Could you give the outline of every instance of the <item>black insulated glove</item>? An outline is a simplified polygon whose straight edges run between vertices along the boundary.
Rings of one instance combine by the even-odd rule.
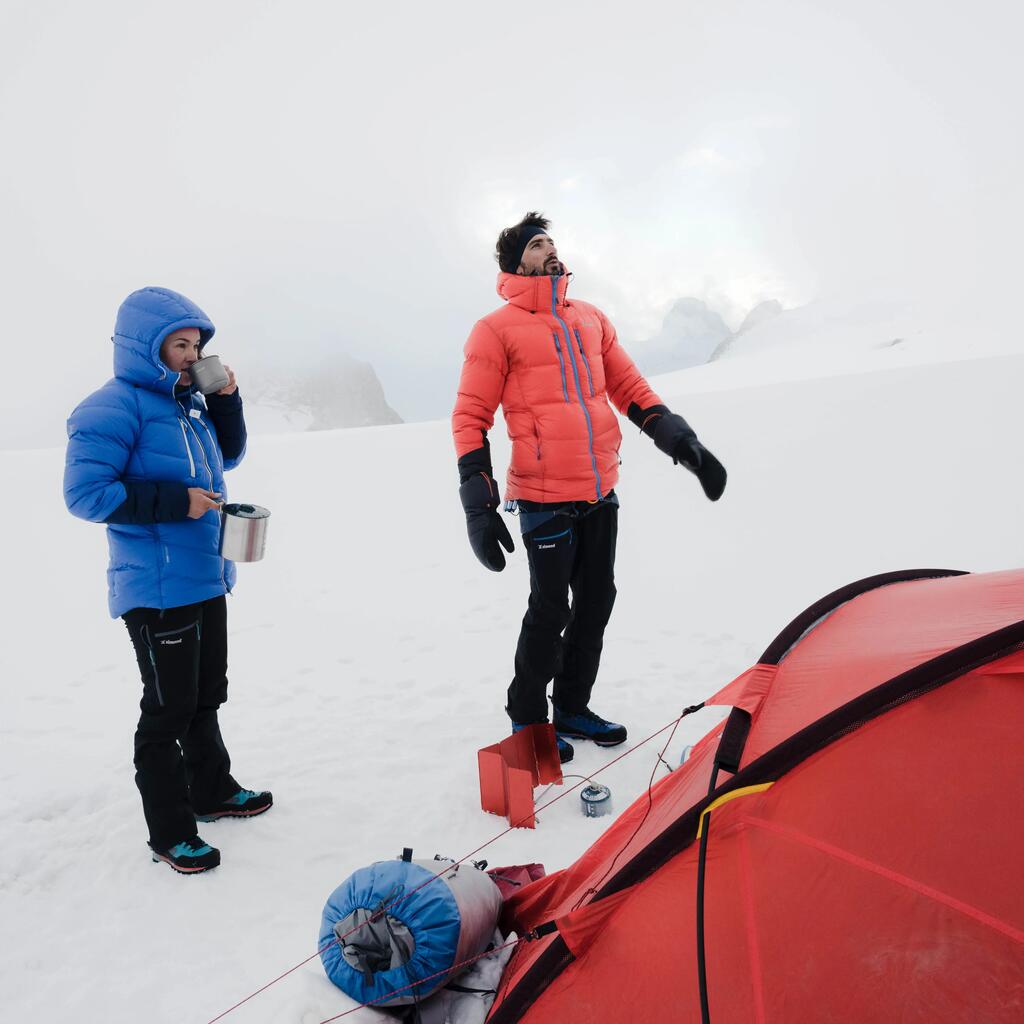
[[[500,572],[505,568],[506,560],[501,547],[511,554],[514,549],[512,538],[498,510],[500,503],[500,495],[498,486],[491,476],[489,463],[486,467],[480,461],[478,469],[471,459],[475,452],[461,458],[459,465],[463,481],[460,487],[460,499],[466,514],[468,534],[473,551],[481,563],[491,571]]]
[[[661,405],[642,410],[635,403],[629,408],[628,416],[642,431],[653,439],[657,448],[665,453],[696,475],[706,496],[712,501],[717,501],[723,494],[727,480],[727,473],[721,462],[705,447],[699,442],[696,434],[683,417],[673,413],[665,406]]]

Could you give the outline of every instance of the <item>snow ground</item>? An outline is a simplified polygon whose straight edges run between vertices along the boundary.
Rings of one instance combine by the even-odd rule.
[[[188,879],[150,862],[130,763],[140,685],[124,626],[106,617],[103,530],[68,517],[60,496],[63,451],[2,452],[4,565],[0,735],[0,984],[6,1020],[202,1024],[313,952],[324,898],[355,868],[413,846],[416,854],[462,856],[504,828],[478,808],[475,750],[505,735],[503,697],[528,586],[521,547],[501,576],[479,567],[466,541],[447,422],[253,438],[246,463],[229,477],[233,498],[266,504],[273,512],[266,561],[240,567],[238,589],[230,600],[231,698],[221,717],[242,785],[273,788],[277,806],[262,818],[206,824],[201,833],[223,851],[221,869]],[[878,369],[869,360],[826,377],[748,386],[754,373],[740,356],[714,365],[715,389],[691,372],[665,377],[662,397],[690,420],[731,472],[730,488],[717,506],[705,501],[696,483],[624,422],[617,604],[594,707],[645,737],[746,668],[790,618],[826,592],[854,578],[911,565],[990,570],[1022,564],[1021,353],[982,359]],[[583,819],[574,794],[543,814],[537,831],[517,830],[481,853],[494,864],[540,860],[554,871],[592,843],[603,822]],[[314,960],[226,1018],[230,1022],[319,1022],[352,1006]],[[645,788],[655,759],[652,743],[602,775],[620,810]],[[711,710],[685,720],[668,753],[670,761],[718,719]],[[580,744],[572,770],[591,772],[617,755]],[[495,438],[495,465],[506,465],[507,442]],[[376,1020],[382,1015],[365,1009],[346,1020]]]

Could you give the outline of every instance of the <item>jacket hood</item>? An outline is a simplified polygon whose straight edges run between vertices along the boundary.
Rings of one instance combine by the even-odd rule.
[[[553,305],[564,305],[570,273],[566,270],[564,274],[557,276],[529,276],[500,272],[497,281],[497,293],[512,304],[531,312],[551,311]]]
[[[160,359],[160,345],[168,335],[182,328],[194,327],[200,330],[200,352],[214,333],[216,328],[200,307],[184,296],[172,290],[158,287],[148,287],[132,292],[119,307],[112,341],[114,345],[114,376],[135,385],[172,395],[178,378]]]

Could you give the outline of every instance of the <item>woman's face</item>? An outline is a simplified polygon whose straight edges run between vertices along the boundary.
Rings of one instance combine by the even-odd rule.
[[[163,341],[160,351],[160,359],[171,371],[179,373],[178,384],[186,385],[192,383],[188,370],[200,357],[200,332],[198,328],[183,328],[172,333]]]

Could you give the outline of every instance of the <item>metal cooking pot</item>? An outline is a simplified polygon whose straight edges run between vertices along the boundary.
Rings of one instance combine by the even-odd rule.
[[[605,816],[611,812],[611,790],[606,786],[591,782],[581,790],[580,796],[584,816],[591,817]]]
[[[210,354],[201,358],[191,365],[188,369],[191,380],[202,394],[207,395],[212,394],[228,386],[229,382],[229,377],[218,356],[214,354]]]
[[[221,507],[221,530],[220,553],[224,558],[237,562],[254,562],[262,559],[265,551],[266,532],[270,514],[266,508],[250,504],[230,503]]]

